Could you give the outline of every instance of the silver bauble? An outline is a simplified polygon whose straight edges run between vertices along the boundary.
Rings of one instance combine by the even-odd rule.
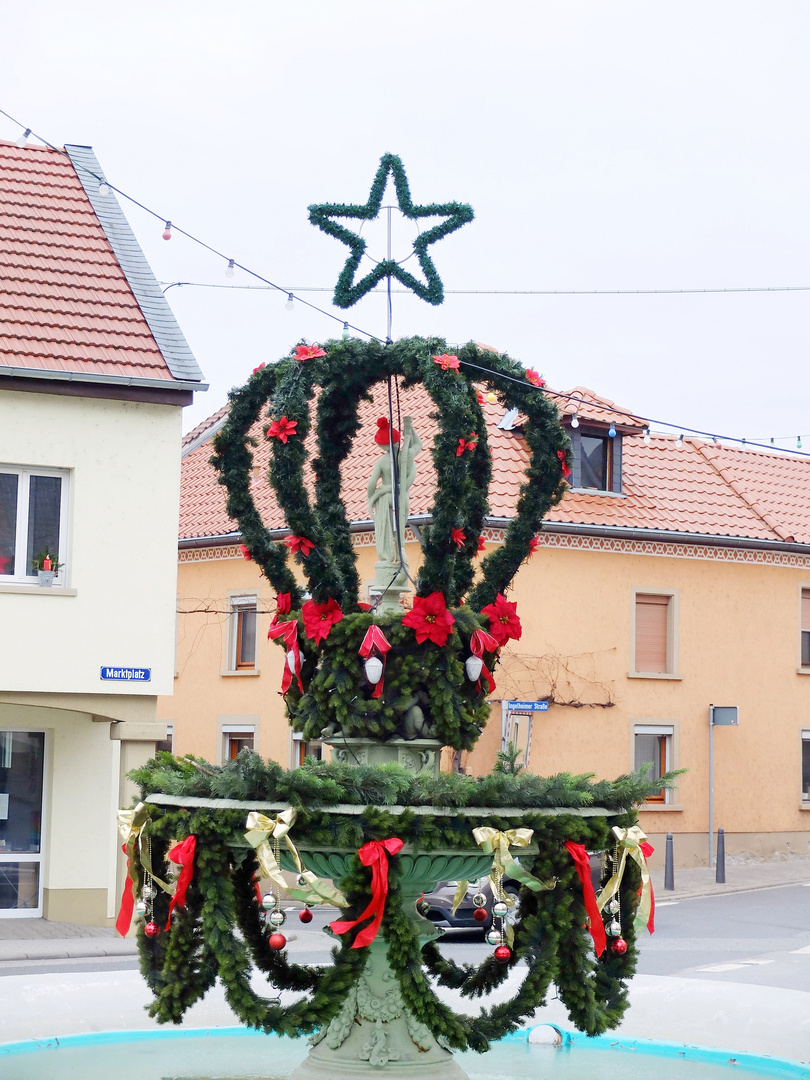
[[[267,893],[262,898],[261,904],[264,910],[269,910],[275,907],[276,901],[275,895],[271,893]]]
[[[268,915],[268,920],[271,925],[275,927],[280,927],[286,922],[287,916],[282,910],[274,910]]]
[[[487,933],[486,938],[487,942],[492,945],[499,945],[501,942],[501,935],[500,931],[493,928]]]
[[[475,907],[485,907],[486,905],[487,899],[485,895],[481,893],[476,893],[473,897],[473,903]]]
[[[493,906],[493,914],[499,917],[503,917],[507,914],[508,910],[508,905],[503,901],[497,901]]]

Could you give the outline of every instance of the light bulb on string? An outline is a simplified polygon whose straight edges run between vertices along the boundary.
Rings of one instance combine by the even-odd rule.
[[[342,338],[346,340],[349,336],[349,326],[347,321],[344,321],[342,333]]]
[[[162,238],[167,241],[171,240],[172,236],[171,227],[171,221],[166,221],[164,230],[162,234]]]
[[[285,306],[285,310],[290,311],[294,310],[294,297],[292,293],[288,293],[288,297]]]
[[[235,270],[234,269],[234,260],[229,258],[227,266],[224,272],[225,278],[233,278]]]
[[[646,427],[644,430],[643,441],[645,445],[649,446],[651,442],[650,428]]]
[[[31,134],[31,128],[26,128],[24,132],[16,141],[16,145],[20,148],[24,148],[28,145],[28,140]]]
[[[802,448],[802,441],[801,436],[798,436],[797,439],[796,448],[799,450],[803,449]]]
[[[680,434],[675,444],[675,448],[679,450],[683,447],[684,443],[684,439],[683,434]]]
[[[578,416],[577,410],[575,408],[571,420],[571,428],[577,428],[580,426],[580,422]]]
[[[487,395],[487,401],[491,404],[496,403],[497,399],[497,395],[493,392],[489,392]]]
[[[608,436],[611,438],[615,438],[616,434],[616,430],[615,426],[612,422],[608,431]]]
[[[99,184],[98,190],[98,194],[104,196],[108,195],[111,190],[109,186],[106,181],[102,180]]]

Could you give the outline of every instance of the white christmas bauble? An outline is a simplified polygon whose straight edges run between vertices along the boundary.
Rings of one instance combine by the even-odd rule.
[[[471,654],[465,661],[465,668],[467,677],[470,681],[475,682],[479,679],[483,666],[483,662],[482,658]]]
[[[296,673],[296,658],[295,654],[293,650],[289,650],[286,655],[286,659],[287,665],[291,673],[294,674]]]
[[[375,685],[379,682],[383,674],[383,665],[381,660],[375,656],[370,656],[364,663],[365,676],[370,684]]]

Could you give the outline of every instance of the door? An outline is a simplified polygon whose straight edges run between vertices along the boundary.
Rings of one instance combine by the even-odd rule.
[[[0,918],[37,917],[42,915],[42,809],[44,752],[45,736],[43,732],[14,731],[0,731]]]

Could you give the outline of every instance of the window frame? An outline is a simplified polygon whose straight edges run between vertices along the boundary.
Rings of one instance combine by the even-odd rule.
[[[614,437],[609,435],[607,426],[592,426],[582,419],[579,426],[573,429],[568,423],[566,429],[571,440],[572,450],[572,474],[569,481],[573,490],[597,494],[623,497],[622,486],[622,434],[618,429]],[[582,479],[583,438],[597,439],[605,443],[605,487],[584,486]]]
[[[810,585],[800,583],[799,590],[799,630],[797,672],[810,674]],[[807,605],[808,611],[804,612]]]
[[[16,475],[18,479],[14,557],[15,561],[15,574],[0,574],[0,585],[30,586],[37,583],[38,576],[36,571],[28,572],[28,524],[30,501],[30,477],[58,478],[61,482],[57,553],[61,565],[52,582],[56,586],[65,586],[68,576],[71,470],[44,466],[10,464],[3,461],[0,465],[0,474]],[[23,567],[23,574],[17,571],[21,563]]]
[[[630,727],[630,763],[632,771],[638,769],[636,748],[638,735],[656,736],[662,740],[658,765],[661,773],[671,771],[677,767],[678,737],[678,725],[676,721],[654,720],[633,720]],[[659,795],[649,797],[641,808],[650,810],[671,809],[680,809],[675,804],[675,793],[673,789],[661,788]]]
[[[631,599],[630,644],[630,669],[627,677],[634,678],[665,679],[681,679],[678,664],[679,659],[678,640],[679,610],[679,595],[677,590],[643,587],[633,587]],[[666,670],[661,672],[649,671],[638,668],[636,659],[637,649],[637,618],[638,598],[642,596],[658,596],[667,598],[666,647]]]
[[[257,751],[257,725],[249,723],[241,724],[223,724],[221,728],[222,750],[222,761],[234,760],[240,750],[246,747],[236,745],[238,743],[245,742],[250,738],[250,748]]]
[[[226,636],[226,659],[225,672],[229,674],[249,675],[258,674],[258,651],[259,637],[258,632],[259,598],[257,592],[241,592],[228,594],[228,632]],[[248,611],[254,615],[253,635],[253,659],[249,661],[242,659],[242,650],[245,633],[245,615]]]
[[[800,786],[800,800],[802,808],[810,809],[810,728],[806,727],[802,727],[800,731],[800,747],[801,751],[800,758],[800,775],[801,779]],[[805,755],[807,755],[807,763],[805,763]]]

